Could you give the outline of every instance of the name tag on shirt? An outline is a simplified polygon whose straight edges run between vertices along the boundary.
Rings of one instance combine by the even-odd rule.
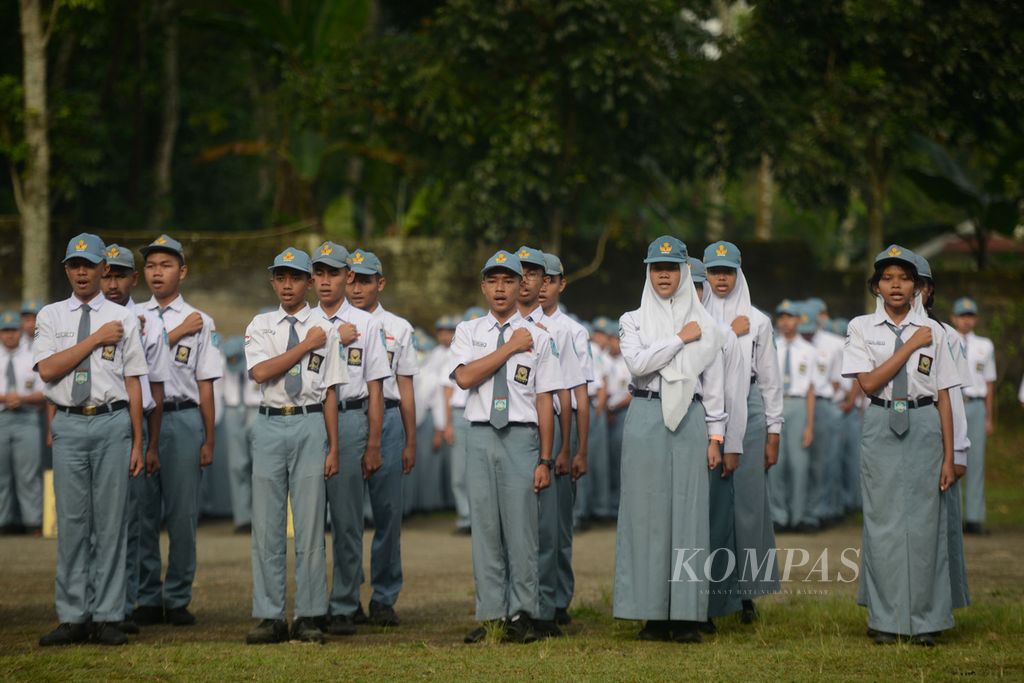
[[[475,340],[473,340],[473,346],[481,347],[486,348],[487,346],[486,342],[479,341]]]
[[[865,341],[869,345],[882,346],[886,346],[888,342],[880,340],[869,339]]]

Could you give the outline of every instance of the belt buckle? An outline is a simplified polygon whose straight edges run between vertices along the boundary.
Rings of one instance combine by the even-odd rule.
[[[93,406],[84,406],[82,410],[82,414],[86,416],[92,416],[96,415],[98,410],[97,406]]]
[[[295,406],[285,406],[281,408],[281,415],[286,416],[290,416],[294,415],[297,409]]]
[[[898,413],[905,413],[908,408],[908,401],[904,399],[899,400],[893,400],[893,409]]]

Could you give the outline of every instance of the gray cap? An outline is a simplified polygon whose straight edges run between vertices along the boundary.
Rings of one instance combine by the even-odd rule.
[[[81,258],[95,264],[105,261],[106,255],[106,247],[101,238],[93,234],[87,233],[82,233],[69,240],[66,251],[64,262],[76,258]]]
[[[140,252],[145,259],[149,253],[162,251],[176,254],[184,264],[185,260],[182,244],[178,241],[165,234],[162,234],[148,245],[141,248]]]
[[[121,267],[135,270],[135,260],[134,253],[129,249],[117,244],[109,244],[106,250],[106,260],[109,266],[116,267]]]
[[[340,269],[349,267],[348,260],[350,255],[347,249],[343,246],[330,241],[326,241],[317,248],[312,260],[313,265],[321,263],[334,268]]]
[[[310,258],[306,252],[293,247],[289,247],[276,256],[272,265],[267,268],[272,271],[278,268],[287,268],[310,275],[312,274]]]

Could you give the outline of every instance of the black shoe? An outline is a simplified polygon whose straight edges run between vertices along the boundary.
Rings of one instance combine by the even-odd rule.
[[[357,609],[351,616],[353,621],[356,625],[360,625],[367,624],[368,620],[366,615],[360,603],[357,607]]]
[[[357,634],[357,628],[352,616],[345,616],[339,615],[337,616],[331,616],[327,623],[326,630],[331,635],[349,636]]]
[[[927,647],[934,647],[936,643],[933,633],[925,633],[923,634],[918,634],[911,637],[910,642],[912,644]]]
[[[532,624],[535,633],[539,639],[544,639],[554,637],[563,637],[564,634],[557,624],[555,620],[533,620]]]
[[[166,619],[167,623],[173,626],[191,626],[196,624],[196,617],[188,611],[185,606],[176,608],[168,608],[166,611]]]
[[[801,522],[800,524],[796,525],[797,526],[791,530],[794,532],[800,534],[806,534],[819,532],[820,528],[818,525],[805,522]]]
[[[509,642],[525,644],[538,641],[538,637],[533,628],[532,620],[525,611],[520,611],[507,620],[505,634],[503,638],[503,642]]]
[[[875,644],[882,645],[892,644],[896,643],[898,639],[896,634],[878,631],[876,631],[872,637]]]
[[[669,626],[669,622],[664,620],[648,620],[638,634],[637,639],[644,641],[669,641],[671,638],[671,632]]]
[[[560,626],[564,626],[568,625],[572,622],[572,618],[567,608],[556,608],[555,613],[555,623]]]
[[[699,643],[703,641],[699,629],[700,623],[692,621],[670,621],[671,641],[678,643]]]
[[[377,602],[371,601],[369,607],[369,616],[368,621],[371,625],[383,627],[397,627],[399,624],[399,620],[392,606]]]
[[[134,609],[131,619],[139,626],[147,626],[165,623],[163,606],[139,606]]]
[[[140,633],[140,628],[130,617],[116,623],[116,626],[121,632],[127,635],[136,635]]]
[[[773,522],[773,529],[776,534],[781,533],[788,533],[790,530],[788,526],[775,522]]]
[[[476,644],[484,641],[487,636],[488,630],[492,630],[503,627],[504,619],[497,619],[484,622],[479,626],[468,633],[464,638],[464,643],[469,644]]]
[[[288,639],[288,627],[286,621],[282,620],[265,619],[246,635],[246,644],[270,644],[286,642]]]
[[[879,632],[874,629],[868,626],[866,633],[867,637],[873,639],[878,633]]]
[[[304,642],[323,643],[325,639],[323,631],[317,626],[315,618],[311,617],[296,618],[292,626],[291,635],[291,639]]]
[[[39,645],[42,647],[68,645],[85,642],[89,637],[89,629],[85,623],[62,623],[54,630],[40,638]]]
[[[990,535],[990,531],[980,523],[976,522],[967,522],[964,526],[964,534],[986,536]]]
[[[453,533],[458,536],[471,536],[471,527],[456,527]]]
[[[96,643],[104,645],[117,646],[126,644],[128,641],[127,635],[119,629],[116,622],[98,622],[94,624],[91,636],[91,640]]]
[[[252,527],[251,523],[247,523],[238,525],[234,529],[234,533],[241,535],[246,535],[251,533]]]
[[[702,633],[709,634],[716,634],[718,630],[716,625],[710,617],[707,621],[698,623],[698,631]]]
[[[758,619],[758,614],[752,600],[745,600],[741,602],[743,607],[740,617],[740,623],[747,625],[751,624]]]

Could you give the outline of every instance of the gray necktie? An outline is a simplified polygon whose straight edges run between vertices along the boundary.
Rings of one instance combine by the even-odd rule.
[[[289,397],[296,400],[302,391],[301,363],[298,363],[287,372],[285,380],[285,390]],[[288,315],[285,319],[289,322],[290,326],[287,348],[289,351],[299,344],[298,335],[296,329],[297,317]]]
[[[898,371],[892,381],[892,408],[890,414],[890,427],[895,434],[901,436],[907,432],[909,427],[908,401],[908,377],[905,363]],[[900,349],[904,343],[901,336],[905,328],[898,328],[889,322],[885,323],[896,336],[894,352]]]
[[[787,343],[784,364],[784,396],[788,396],[789,394],[791,382],[791,351],[792,347],[791,343]]]
[[[91,396],[91,352],[83,360],[74,371],[71,397],[73,405],[78,406],[86,404]],[[78,344],[85,341],[91,333],[90,317],[91,309],[86,303],[80,306],[81,314],[77,337]]]
[[[507,379],[507,366],[503,363],[493,376],[492,391],[492,403],[489,422],[495,429],[501,429],[507,426],[509,421],[509,395]],[[510,323],[506,323],[501,326],[496,348],[502,347],[505,342],[505,333]]]
[[[8,360],[6,370],[7,392],[9,393],[17,390],[17,385],[13,360],[13,354],[8,356]]]

